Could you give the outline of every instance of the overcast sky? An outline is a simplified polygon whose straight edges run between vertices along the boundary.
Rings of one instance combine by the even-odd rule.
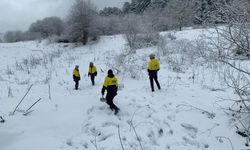
[[[43,19],[45,17],[54,16],[58,16],[62,18],[64,18],[68,12],[68,11],[74,0],[0,0],[0,33],[5,32],[9,30],[22,30],[24,31],[28,29],[29,25],[39,19]],[[106,6],[113,6],[122,7],[122,6],[125,1],[130,1],[128,0],[89,0],[91,1],[100,9],[101,9]]]

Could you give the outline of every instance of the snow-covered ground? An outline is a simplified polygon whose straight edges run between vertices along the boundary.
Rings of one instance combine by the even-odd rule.
[[[231,98],[236,97],[231,90],[226,88],[217,81],[215,73],[208,70],[195,70],[201,74],[193,81],[192,76],[195,71],[191,69],[183,73],[177,73],[170,70],[168,64],[162,62],[159,74],[159,80],[163,90],[151,92],[146,70],[142,70],[144,74],[138,81],[125,76],[117,75],[120,83],[124,84],[124,88],[120,90],[115,98],[115,102],[121,110],[116,117],[105,103],[100,102],[101,90],[104,78],[108,69],[106,58],[107,54],[113,54],[118,53],[125,49],[126,43],[122,35],[102,37],[98,43],[93,43],[87,46],[79,47],[69,44],[51,44],[44,42],[23,42],[11,44],[0,44],[0,115],[7,121],[0,124],[0,150],[75,150],[79,149],[98,150],[114,150],[123,149],[164,150],[231,150],[230,140],[235,150],[246,149],[243,139],[235,133],[234,121],[214,104],[222,98]],[[94,61],[98,70],[98,75],[96,79],[96,85],[92,86],[90,80],[87,76],[89,61]],[[204,30],[188,30],[176,33],[177,39],[185,38],[190,39],[196,39]],[[75,91],[72,76],[73,68],[77,63],[80,67],[81,78],[79,91]],[[24,117],[23,112],[31,106],[38,98],[43,98],[31,110],[35,110]],[[33,85],[30,91],[14,114],[12,114],[16,106],[25,94],[31,85]],[[154,51],[153,47],[140,50],[136,53],[148,54]]]

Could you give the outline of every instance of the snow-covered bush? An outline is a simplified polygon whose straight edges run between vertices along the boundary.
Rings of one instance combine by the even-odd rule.
[[[193,65],[201,64],[202,60],[199,52],[200,50],[198,46],[197,48],[197,44],[196,41],[191,41],[182,39],[180,40],[172,40],[163,36],[165,37],[161,37],[161,39],[158,45],[158,54],[163,57],[161,58],[168,63],[170,68],[175,71],[178,72],[185,72],[185,70],[189,68],[192,64]]]
[[[112,52],[111,52],[107,55],[106,60],[107,66],[111,67],[112,69],[116,71],[117,74],[122,74],[120,75],[128,76],[134,79],[139,79],[144,75],[143,70],[145,70],[145,62],[147,61],[141,58],[148,58],[143,56],[137,55],[135,51],[131,50],[124,50],[124,52],[120,54],[115,54]]]
[[[34,33],[40,33],[44,39],[52,35],[61,35],[61,34],[64,30],[65,26],[64,22],[58,17],[48,17],[41,20],[36,21],[36,22],[31,24],[29,28],[29,32]]]

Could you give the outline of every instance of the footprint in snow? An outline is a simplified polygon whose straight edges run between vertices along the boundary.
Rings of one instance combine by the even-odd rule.
[[[176,119],[175,115],[171,114],[172,115],[168,115],[167,118],[167,119],[172,121],[175,122],[176,120]]]
[[[187,132],[190,137],[194,139],[194,137],[195,139],[198,131],[198,129],[197,128],[190,124],[182,123],[181,125]]]
[[[182,140],[185,142],[184,145],[190,145],[194,146],[198,148],[200,148],[200,143],[198,141],[190,139],[186,137],[182,137]]]
[[[113,122],[106,122],[102,124],[102,127],[117,126],[117,124]]]

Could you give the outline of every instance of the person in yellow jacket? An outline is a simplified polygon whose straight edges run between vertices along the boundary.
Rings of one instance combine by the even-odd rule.
[[[78,90],[78,89],[80,78],[79,66],[77,65],[76,65],[73,71],[73,79],[75,82],[75,89]]]
[[[101,93],[103,98],[104,97],[105,91],[106,90],[107,90],[106,99],[106,103],[111,107],[109,108],[113,111],[114,109],[115,113],[114,112],[115,116],[119,111],[120,110],[113,102],[114,97],[117,95],[118,85],[118,80],[113,73],[112,69],[108,70],[108,76],[106,77],[105,78],[102,90]]]
[[[153,93],[154,91],[154,81],[155,81],[157,86],[159,90],[161,89],[160,84],[159,85],[157,74],[160,69],[160,64],[158,60],[156,59],[154,54],[151,54],[149,55],[150,59],[150,63],[149,61],[148,66],[147,68],[150,81],[151,89]]]
[[[93,85],[95,85],[95,80],[94,82],[96,75],[97,77],[97,71],[96,66],[92,63],[94,62],[90,62],[89,66],[88,77],[90,76],[92,84]]]

